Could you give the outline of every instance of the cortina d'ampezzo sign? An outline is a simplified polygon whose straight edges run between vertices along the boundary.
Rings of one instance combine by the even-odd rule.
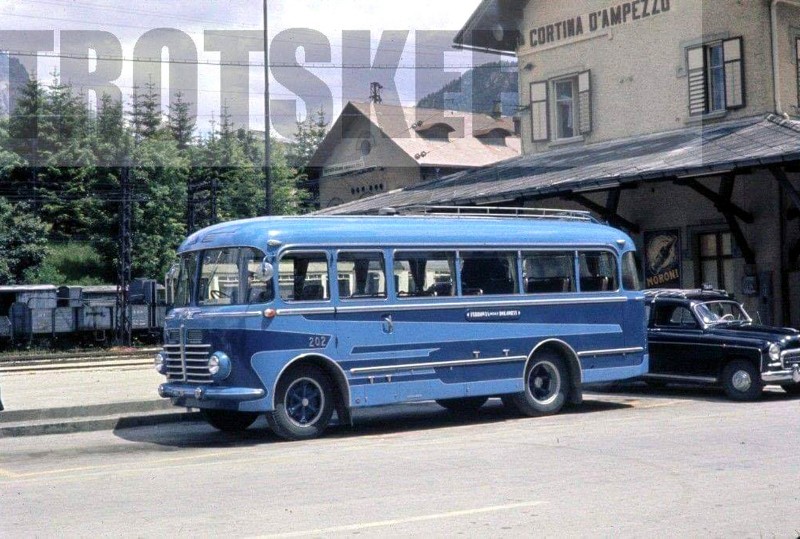
[[[561,44],[560,42],[576,38],[586,37],[593,33],[621,25],[650,18],[671,11],[671,0],[636,0],[629,2],[625,2],[611,7],[566,19],[555,23],[544,25],[530,31],[530,47],[536,48],[548,45]]]
[[[681,288],[681,235],[678,229],[644,233],[645,279],[647,288]]]

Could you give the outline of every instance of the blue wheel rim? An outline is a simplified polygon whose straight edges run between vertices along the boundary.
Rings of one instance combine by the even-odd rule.
[[[286,392],[284,403],[287,416],[291,422],[300,427],[309,427],[315,424],[320,418],[324,409],[325,403],[325,396],[321,387],[315,380],[308,378],[302,378],[293,382],[289,387]]]

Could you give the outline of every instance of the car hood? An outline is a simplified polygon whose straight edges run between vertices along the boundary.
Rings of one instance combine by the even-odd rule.
[[[800,331],[792,328],[785,328],[761,325],[749,323],[747,324],[734,324],[718,324],[710,326],[707,330],[708,333],[722,337],[737,339],[749,339],[767,342],[778,342],[782,344],[784,348],[793,348],[800,347]]]

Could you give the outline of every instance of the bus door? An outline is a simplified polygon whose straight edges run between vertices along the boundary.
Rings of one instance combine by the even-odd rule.
[[[343,251],[337,253],[335,270],[338,299],[336,315],[337,350],[344,369],[355,377],[375,381],[377,377],[385,371],[361,371],[361,369],[373,369],[386,366],[389,361],[394,345],[394,322],[389,306],[384,252],[378,251]]]
[[[618,275],[617,258],[611,251],[581,251],[578,255],[578,269],[580,292],[587,301],[581,309],[586,323],[594,329],[585,335],[579,349],[583,350],[602,351],[626,348],[625,326],[626,302],[620,301],[621,285]],[[590,369],[615,366],[625,358],[620,355],[604,353],[596,355],[589,355],[582,361],[584,369]]]

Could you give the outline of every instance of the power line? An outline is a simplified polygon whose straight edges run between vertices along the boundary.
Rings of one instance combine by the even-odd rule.
[[[237,67],[248,68],[265,67],[264,62],[218,62],[203,60],[170,59],[166,60],[159,58],[132,58],[105,56],[99,55],[94,57],[65,53],[14,51],[5,51],[9,57],[29,57],[78,60],[89,61],[105,61],[138,63],[192,65],[205,65],[217,67]],[[429,64],[417,65],[374,65],[350,64],[315,63],[300,64],[294,63],[270,63],[269,68],[335,69],[394,70],[439,70],[478,69],[483,66],[469,65],[433,65]]]
[[[51,20],[61,22],[73,22],[92,25],[94,26],[109,27],[109,22],[96,22],[79,19],[22,14],[7,14],[8,17],[15,17],[39,20]],[[419,49],[431,52],[416,52],[420,55],[438,55],[444,52],[455,52],[450,50],[444,51],[437,47],[415,44],[415,49]],[[331,48],[339,49],[343,50],[348,49],[376,51],[372,46],[366,46],[350,45],[346,46],[328,43]],[[149,26],[145,26],[120,23],[113,23],[112,27],[128,28],[142,30],[152,30],[153,28]],[[225,36],[222,30],[203,30],[204,34],[215,36]],[[262,42],[263,38],[259,36],[258,37],[240,36],[240,39],[245,40]],[[295,41],[290,39],[280,39],[276,37],[271,40],[272,42],[295,43]],[[215,21],[200,19],[185,19],[193,22],[212,23],[220,21]],[[97,6],[98,9],[107,9],[112,10],[112,6]],[[130,10],[131,14],[149,14],[149,13]],[[117,9],[113,11],[117,11],[123,13],[129,12],[128,10]],[[178,20],[184,19],[182,17],[171,16],[171,18]],[[56,5],[63,6],[63,4],[51,3],[47,5]],[[260,29],[253,29],[244,30],[256,32]],[[397,52],[403,52],[407,41],[403,49]],[[302,43],[297,43],[298,46],[302,46]]]

